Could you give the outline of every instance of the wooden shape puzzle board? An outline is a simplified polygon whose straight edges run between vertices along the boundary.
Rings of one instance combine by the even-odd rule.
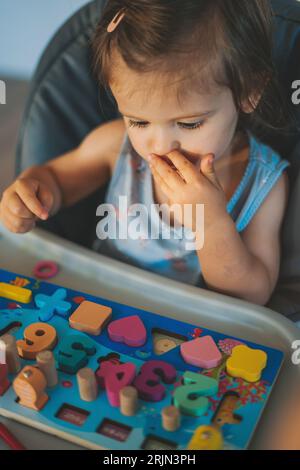
[[[112,364],[134,364],[138,373],[142,366],[154,360],[163,361],[176,369],[176,380],[171,383],[161,383],[165,390],[163,398],[159,401],[154,402],[139,398],[139,406],[137,414],[133,416],[123,416],[118,407],[110,405],[105,389],[100,389],[97,399],[92,402],[83,401],[80,397],[75,373],[58,370],[58,383],[56,387],[46,389],[49,399],[45,406],[39,411],[24,407],[18,403],[16,394],[12,386],[0,397],[0,414],[92,449],[132,450],[143,449],[186,449],[196,430],[200,425],[211,424],[219,419],[223,436],[225,449],[244,449],[248,446],[278,375],[283,359],[283,352],[203,328],[199,324],[194,325],[66,288],[66,296],[63,300],[58,294],[58,301],[71,304],[68,312],[64,304],[52,313],[45,315],[45,299],[53,297],[62,288],[54,284],[36,281],[30,277],[22,278],[14,273],[0,270],[0,282],[22,285],[31,290],[33,295],[31,303],[23,304],[0,297],[0,336],[6,333],[13,334],[17,340],[23,339],[23,332],[28,326],[41,321],[41,315],[57,331],[57,343],[53,350],[59,368],[60,347],[70,335],[76,335],[79,343],[92,345],[86,357],[85,366],[97,371],[102,364],[108,361]],[[183,375],[188,372],[199,374],[216,379],[218,383],[218,391],[213,395],[208,397],[209,407],[201,417],[182,414],[181,425],[175,432],[166,431],[162,426],[161,409],[174,403],[174,392],[183,385]],[[258,349],[267,355],[267,363],[258,382],[250,383],[239,377],[233,377],[226,374],[225,364],[233,348],[241,343],[253,349]],[[68,319],[84,299],[113,309],[112,314],[107,325],[97,337],[70,328]],[[212,338],[222,355],[222,360],[218,366],[205,370],[185,362],[180,351],[181,344],[208,336]],[[139,317],[146,329],[146,342],[141,346],[130,346],[121,342],[112,341],[107,333],[110,323],[130,316]],[[221,404],[232,410],[230,423],[218,415]],[[35,364],[34,360],[20,358],[22,367]],[[40,301],[36,306],[36,297],[41,294]],[[13,381],[16,377],[9,375],[9,381]],[[184,305],[182,315],[184,319]]]

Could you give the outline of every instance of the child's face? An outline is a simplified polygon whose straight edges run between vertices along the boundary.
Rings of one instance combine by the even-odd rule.
[[[148,155],[152,153],[163,156],[175,149],[179,150],[191,161],[196,164],[200,161],[201,157],[212,152],[217,160],[229,154],[232,146],[238,121],[238,114],[230,90],[225,88],[216,90],[214,94],[205,95],[190,91],[180,106],[176,93],[172,88],[159,89],[154,93],[153,83],[147,94],[147,83],[142,77],[128,69],[123,74],[125,86],[116,86],[111,84],[111,90],[117,102],[119,110],[123,117],[130,140],[137,153],[146,160]],[[128,96],[128,90],[136,90]]]

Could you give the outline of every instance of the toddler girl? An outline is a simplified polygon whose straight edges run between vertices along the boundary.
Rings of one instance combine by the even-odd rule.
[[[121,118],[101,125],[85,138],[79,147],[42,165],[30,167],[4,192],[0,206],[0,218],[11,231],[23,233],[31,229],[38,218],[45,219],[89,194],[109,180],[106,204],[98,207],[97,215],[103,215],[113,207],[115,213],[99,222],[93,249],[126,262],[192,285],[205,285],[213,290],[263,305],[268,301],[277,282],[280,262],[280,232],[287,200],[288,184],[285,170],[289,163],[263,142],[267,130],[284,130],[285,114],[272,61],[272,17],[269,0],[108,0],[93,39],[94,66],[101,84],[115,99]],[[111,230],[111,220],[117,230]]]

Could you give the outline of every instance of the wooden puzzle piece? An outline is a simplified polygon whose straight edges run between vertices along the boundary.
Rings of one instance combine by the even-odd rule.
[[[182,413],[194,416],[201,416],[205,414],[209,406],[209,401],[207,397],[215,395],[218,390],[218,382],[214,379],[201,374],[189,371],[186,371],[183,376],[183,381],[184,385],[177,387],[174,393],[173,400],[174,398],[174,405],[177,406]]]
[[[79,370],[87,365],[88,361],[88,356],[92,356],[96,353],[96,349],[93,340],[86,336],[81,334],[73,334],[68,336],[67,336],[60,341],[59,346],[58,352],[56,358],[58,362],[58,366],[61,371],[71,374],[76,374]]]
[[[32,291],[26,288],[21,287],[2,282],[0,282],[0,297],[2,297],[19,302],[24,303],[26,304],[31,302],[32,296]]]
[[[136,366],[132,363],[117,364],[113,364],[108,361],[104,361],[100,366],[96,372],[97,379],[100,386],[105,388],[107,394],[108,400],[111,406],[118,407],[120,406],[120,390],[125,387],[132,384],[136,374]]]
[[[226,369],[228,374],[234,377],[238,377],[243,379],[249,382],[255,382],[261,379],[262,370],[266,367],[267,361],[267,355],[264,351],[250,348],[247,346],[239,345],[233,348],[231,357],[227,359],[226,365]]]
[[[19,399],[19,404],[26,407],[39,411],[44,407],[48,400],[48,397],[45,391],[47,384],[46,379],[44,375],[37,367],[31,366],[25,366],[15,379],[13,383],[13,387]]]
[[[14,280],[10,281],[10,284],[21,287],[25,287],[26,285],[30,284],[31,281],[27,280],[29,279],[22,278],[18,276],[16,276],[16,278]]]
[[[4,394],[8,389],[10,386],[10,382],[8,378],[8,368],[7,364],[1,364],[0,362],[0,396],[4,395]]]
[[[144,345],[147,339],[147,333],[144,325],[142,321],[138,315],[132,315],[134,316],[125,317],[111,322],[108,326],[107,332],[109,337],[112,341],[124,343],[129,346],[138,347]]]
[[[121,389],[119,394],[120,400],[120,411],[123,415],[128,416],[133,416],[137,413],[138,405],[138,393],[136,388],[132,386],[126,386]]]
[[[67,302],[64,300],[67,296],[67,291],[63,288],[58,288],[52,295],[38,294],[34,298],[36,306],[40,308],[39,315],[39,319],[44,322],[48,322],[56,313],[60,314],[62,316],[66,317],[71,308],[71,303]]]
[[[161,412],[162,420],[162,426],[166,431],[173,432],[177,430],[180,426],[181,415],[179,409],[172,405],[170,406],[164,407]]]
[[[72,301],[77,304],[81,304],[82,302],[86,300],[85,297],[81,296],[76,296],[72,298]]]
[[[112,312],[112,308],[102,305],[98,304],[94,302],[84,300],[69,318],[69,323],[71,327],[77,330],[88,333],[88,334],[98,336],[111,317]]]
[[[203,336],[187,342],[181,344],[180,349],[181,354],[186,363],[202,368],[206,369],[210,369],[216,367],[221,363],[222,359],[222,355],[212,337],[210,336]]]
[[[181,344],[187,341],[187,337],[186,337],[177,333],[171,332],[158,328],[153,328],[151,334],[152,332],[153,352],[157,355],[161,355],[166,353],[177,347]]]
[[[154,343],[153,349],[156,355],[159,355],[164,354],[169,351],[177,347],[177,345],[175,341],[167,338],[160,338],[162,339],[157,339]]]
[[[98,386],[95,374],[93,370],[89,368],[82,368],[77,373],[77,381],[79,390],[80,398],[84,401],[89,401],[87,402],[95,401],[97,397],[98,393]]]
[[[16,341],[15,337],[9,334],[6,334],[0,337],[0,350],[4,355],[6,359],[6,362],[8,366],[8,370],[10,374],[15,374],[19,372],[21,368],[20,360],[19,360],[17,348]]]
[[[56,262],[46,260],[42,260],[35,265],[33,272],[35,277],[39,279],[43,279],[44,280],[49,279],[53,277],[58,273],[59,269],[59,268]]]
[[[160,401],[164,398],[166,391],[164,386],[160,383],[161,381],[166,384],[169,384],[174,382],[176,378],[176,370],[173,365],[163,361],[155,360],[150,360],[143,364],[140,370],[139,374],[136,378],[133,384],[137,389],[139,394],[139,397],[147,401],[153,401],[155,402]]]
[[[235,410],[239,403],[239,398],[240,400],[239,394],[233,391],[228,391],[230,392],[226,392],[219,404],[217,409],[212,419],[212,424],[217,427],[220,428],[226,424],[238,424],[242,421],[242,417],[238,415],[234,414],[234,409]]]
[[[213,426],[209,425],[200,425],[196,430],[193,435],[193,436],[188,445],[187,450],[223,450],[223,437],[221,433],[218,429]]]
[[[54,387],[57,385],[58,381],[58,377],[54,356],[52,352],[48,350],[46,350],[39,352],[36,356],[36,358],[38,367],[43,373],[45,376],[47,382],[47,386],[50,387]]]
[[[24,340],[18,340],[16,344],[17,344],[18,353],[20,357],[31,360],[35,359],[37,354],[38,353],[45,350],[49,350],[53,349],[56,345],[57,341],[57,333],[54,327],[46,323],[38,322],[39,323],[34,323],[25,328],[23,335],[24,335]]]

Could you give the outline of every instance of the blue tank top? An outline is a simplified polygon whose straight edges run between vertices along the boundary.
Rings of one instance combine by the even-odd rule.
[[[147,162],[134,150],[126,132],[116,164],[115,170],[106,193],[105,203],[114,208],[116,229],[113,238],[110,231],[103,228],[109,223],[106,215],[97,226],[101,225],[101,239],[97,238],[92,247],[95,251],[130,264],[188,284],[197,285],[203,285],[199,260],[196,250],[187,249],[187,243],[191,244],[193,240],[193,232],[188,228],[171,226],[161,218],[153,197],[153,189],[152,174]],[[244,175],[227,205],[227,211],[235,222],[238,232],[242,232],[247,226],[289,163],[281,158],[274,150],[259,141],[248,130],[249,148],[249,159]],[[134,237],[119,233],[120,224],[127,220],[128,226],[133,223],[136,229]],[[131,210],[136,208],[136,204],[142,204],[145,209],[142,222],[138,211]],[[159,235],[154,239],[149,236],[149,227]],[[104,232],[111,234],[105,238]],[[170,234],[165,238],[164,233]]]

